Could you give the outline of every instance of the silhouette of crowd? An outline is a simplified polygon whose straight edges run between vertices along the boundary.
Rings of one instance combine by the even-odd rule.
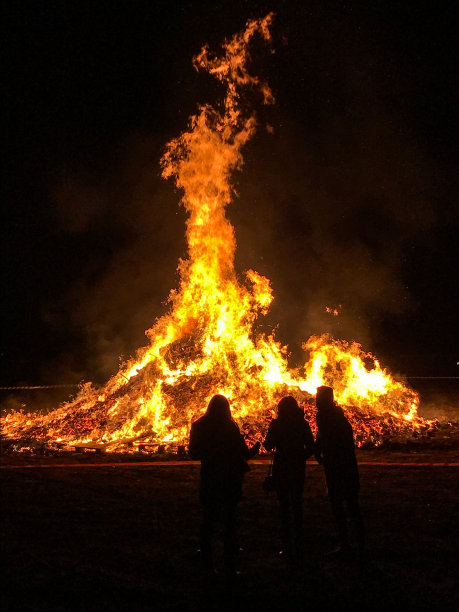
[[[277,405],[277,415],[270,424],[262,446],[273,455],[269,479],[278,499],[282,547],[279,553],[289,567],[301,565],[304,545],[303,528],[303,496],[307,459],[312,456],[323,465],[331,511],[336,524],[338,545],[326,555],[342,560],[350,559],[355,544],[359,561],[363,562],[364,546],[364,525],[359,503],[359,476],[352,428],[342,409],[334,401],[333,388],[323,385],[316,390],[316,435],[315,440],[303,410],[293,396],[283,397]],[[221,522],[224,532],[224,566],[226,579],[233,581],[238,575],[237,509],[241,496],[244,475],[250,470],[248,460],[259,452],[261,445],[259,441],[250,449],[232,417],[229,402],[223,395],[216,395],[210,400],[206,413],[192,424],[189,442],[189,457],[201,461],[201,471],[199,496],[202,507],[202,520],[200,534],[200,551],[203,568],[211,575],[215,574],[213,543],[216,525]],[[348,522],[352,528],[352,533],[348,533]]]

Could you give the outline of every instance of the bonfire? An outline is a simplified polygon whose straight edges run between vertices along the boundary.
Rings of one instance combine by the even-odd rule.
[[[249,72],[251,46],[255,38],[271,45],[270,26],[274,15],[270,14],[261,19],[249,21],[243,31],[223,43],[221,54],[212,54],[206,45],[193,60],[195,69],[207,71],[226,87],[226,94],[219,106],[201,105],[183,133],[167,144],[161,161],[163,178],[173,178],[182,195],[181,203],[187,211],[186,233],[188,255],[178,263],[180,285],[169,293],[168,310],[145,332],[149,342],[99,389],[90,383],[82,385],[77,397],[44,414],[13,412],[2,418],[3,437],[18,439],[31,439],[63,444],[105,444],[115,449],[135,440],[163,445],[186,444],[191,422],[203,414],[211,397],[218,392],[228,397],[235,418],[247,436],[253,440],[261,438],[280,398],[287,394],[294,396],[303,407],[313,427],[313,398],[319,385],[331,385],[334,389],[337,402],[344,408],[354,427],[358,445],[369,441],[376,444],[393,433],[423,431],[430,424],[418,416],[419,396],[401,381],[396,379],[357,343],[334,339],[327,335],[310,337],[303,345],[305,353],[304,366],[293,369],[288,365],[288,349],[271,333],[260,333],[255,323],[268,312],[273,296],[269,279],[250,269],[242,277],[236,273],[234,262],[236,243],[234,229],[224,212],[235,196],[230,177],[243,165],[242,149],[256,131],[256,119],[241,102],[241,94],[251,89],[265,105],[275,102],[269,86]]]

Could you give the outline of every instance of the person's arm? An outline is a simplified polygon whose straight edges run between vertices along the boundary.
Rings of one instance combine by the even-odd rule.
[[[316,435],[316,439],[314,445],[314,454],[315,458],[318,463],[323,463],[323,451],[321,437],[319,431],[318,431]]]
[[[202,453],[200,438],[199,433],[194,423],[193,423],[191,427],[189,443],[188,451],[189,455],[192,460],[197,460],[201,459],[201,451]]]
[[[304,424],[304,438],[305,458],[308,459],[315,451],[315,447],[314,438],[309,424],[305,419]]]
[[[275,432],[275,428],[274,421],[272,421],[269,426],[267,434],[265,439],[263,443],[264,448],[269,452],[270,452],[275,448],[276,444],[274,430]]]
[[[238,427],[239,441],[240,447],[242,452],[242,456],[246,459],[250,459],[257,454],[260,449],[260,442],[256,442],[251,448],[248,447],[244,437],[239,431]]]
[[[355,449],[355,445],[354,434],[352,427],[348,420],[346,418],[347,424],[347,433],[348,443],[350,448]]]
[[[251,448],[248,447],[244,437],[238,430],[239,444],[241,453],[244,459],[247,460],[251,458],[259,452],[260,446],[260,442],[256,442]]]
[[[249,450],[248,448],[248,458],[251,458],[259,453],[260,446],[261,446],[260,442],[256,442]]]

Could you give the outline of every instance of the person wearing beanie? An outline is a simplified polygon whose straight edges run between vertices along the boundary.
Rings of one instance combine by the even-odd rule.
[[[337,525],[339,546],[330,553],[334,555],[347,556],[351,551],[351,543],[348,530],[348,519],[353,527],[355,537],[358,547],[359,556],[362,560],[364,549],[364,525],[358,497],[360,488],[358,468],[355,453],[355,446],[352,428],[342,409],[335,403],[333,389],[328,386],[322,386],[317,389],[316,400],[316,417],[317,431],[315,445],[315,456],[318,462],[323,464],[324,468],[329,498],[333,515]]]

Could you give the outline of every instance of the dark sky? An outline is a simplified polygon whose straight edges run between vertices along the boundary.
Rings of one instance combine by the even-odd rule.
[[[185,2],[137,2],[7,2],[3,10],[6,119],[2,235],[2,302],[1,385],[103,381],[118,368],[118,361],[146,343],[144,332],[164,310],[169,290],[177,285],[176,263],[186,252],[184,233],[186,216],[173,183],[161,180],[159,162],[165,143],[183,131],[198,103],[215,102],[222,91],[210,76],[194,72],[191,59],[207,41],[213,47],[242,28],[247,20],[275,10],[274,54],[255,47],[253,71],[269,81],[277,101],[274,107],[262,108],[257,98],[246,99],[256,110],[260,130],[244,150],[245,166],[233,179],[238,195],[227,211],[236,228],[238,272],[251,267],[271,278],[276,298],[264,329],[277,326],[277,337],[290,346],[292,363],[301,361],[301,344],[310,334],[329,331],[339,338],[359,341],[390,367],[406,374],[457,374],[459,357],[459,263],[458,21],[455,3],[375,1],[355,2]],[[341,306],[340,318],[326,314],[325,306]]]

